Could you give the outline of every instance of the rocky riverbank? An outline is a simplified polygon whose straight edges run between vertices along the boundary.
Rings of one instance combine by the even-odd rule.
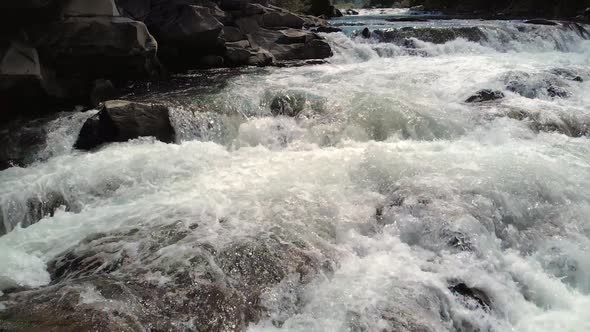
[[[73,105],[78,104],[94,106],[100,102],[115,97],[120,87],[129,79],[159,79],[171,72],[200,68],[273,65],[288,61],[328,58],[333,54],[330,47],[320,36],[306,29],[327,24],[325,20],[301,14],[297,14],[273,5],[268,1],[232,0],[173,0],[169,1],[127,0],[102,0],[89,2],[76,0],[30,1],[6,1],[1,4],[0,63],[0,119],[14,118],[28,112],[45,113],[56,105]]]

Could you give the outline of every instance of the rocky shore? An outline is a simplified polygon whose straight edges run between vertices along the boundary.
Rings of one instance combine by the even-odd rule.
[[[126,81],[136,79],[162,79],[172,72],[204,68],[277,65],[283,62],[326,58],[332,55],[330,47],[321,37],[307,28],[327,25],[326,21],[317,17],[294,13],[273,5],[270,1],[230,0],[211,1],[207,0],[99,0],[91,2],[77,0],[7,1],[0,4],[0,118],[9,119],[28,113],[42,114],[49,112],[58,105],[80,105],[96,106],[99,102],[117,97],[117,92]],[[325,17],[334,14],[333,7],[327,6]]]

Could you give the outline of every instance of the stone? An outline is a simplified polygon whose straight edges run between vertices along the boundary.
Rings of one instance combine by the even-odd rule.
[[[246,39],[246,37],[238,28],[230,26],[224,26],[223,29],[223,39],[227,42],[234,42]]]
[[[366,27],[362,30],[361,35],[362,37],[366,39],[369,39],[371,36],[371,31]]]
[[[318,27],[313,30],[314,32],[323,33],[334,33],[343,31],[340,28],[331,26],[322,26]]]
[[[71,17],[61,22],[57,22],[49,25],[38,36],[38,50],[47,60],[51,62],[54,69],[62,75],[82,76],[90,80],[100,78],[116,79],[127,78],[143,78],[158,75],[160,68],[156,56],[158,45],[143,23],[122,17]]]
[[[102,79],[96,79],[92,84],[90,92],[90,103],[93,107],[97,106],[102,102],[113,99],[117,96],[117,91],[113,84],[110,80]]]
[[[81,0],[70,0],[65,2],[65,6],[62,11],[63,15],[67,17],[74,16],[81,16],[85,17],[92,16],[120,16],[118,9],[113,0],[95,0],[91,1]]]
[[[454,294],[468,300],[473,301],[480,307],[486,310],[490,310],[492,306],[492,301],[486,293],[480,289],[468,286],[464,283],[459,283],[455,285],[448,288]]]
[[[123,142],[143,136],[152,136],[161,141],[167,143],[172,143],[175,139],[175,133],[170,121],[168,108],[163,105],[132,102],[120,100],[106,101],[102,110],[94,116],[88,119],[83,126],[74,147],[83,150],[90,150],[110,142]]]
[[[332,56],[332,51],[328,43],[324,41],[321,37],[316,34],[306,31],[291,29],[277,31],[273,30],[261,29],[250,35],[252,45],[256,45],[270,52],[276,60],[281,61],[317,59],[327,58]]]
[[[271,28],[283,27],[290,28],[299,29],[303,28],[304,20],[296,15],[289,12],[271,12],[265,13],[262,17],[262,24],[264,27]]]
[[[468,98],[465,102],[470,103],[477,103],[491,101],[501,99],[505,97],[503,93],[501,91],[486,89],[477,92],[472,96]]]

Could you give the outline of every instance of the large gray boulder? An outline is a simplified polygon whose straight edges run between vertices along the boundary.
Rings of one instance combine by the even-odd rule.
[[[202,57],[210,55],[220,55],[224,53],[222,34],[223,25],[220,21],[225,14],[214,3],[204,0],[118,0],[117,3],[122,13],[131,18],[143,21],[159,43],[159,58],[169,67],[176,69],[195,66]]]
[[[132,102],[120,100],[106,101],[101,111],[94,116],[88,119],[81,129],[78,139],[75,144],[75,148],[85,150],[91,150],[103,144],[111,142],[123,142],[140,137],[151,136],[163,142],[170,143],[174,142],[175,138],[175,133],[170,121],[168,108],[163,105]]]
[[[97,16],[95,17],[70,17],[61,22],[56,22],[49,25],[37,34],[37,48],[47,63],[61,73],[69,73],[87,77],[91,80],[99,77],[116,78],[149,77],[157,74],[159,69],[156,56],[157,48],[157,42],[151,35],[143,23],[119,16]]]

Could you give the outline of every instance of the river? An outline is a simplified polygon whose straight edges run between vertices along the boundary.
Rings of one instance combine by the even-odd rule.
[[[332,21],[344,31],[324,35],[333,47],[334,57],[324,64],[295,67],[214,71],[186,76],[209,83],[196,87],[189,84],[150,94],[151,99],[166,99],[175,103],[172,118],[179,142],[170,145],[147,138],[108,145],[89,154],[71,149],[84,120],[97,111],[82,113],[65,112],[46,124],[47,145],[35,152],[31,166],[0,171],[0,205],[5,233],[0,239],[0,290],[8,291],[0,308],[9,309],[8,289],[38,287],[57,282],[82,288],[79,306],[141,317],[133,303],[108,298],[91,276],[109,274],[115,279],[170,291],[184,287],[176,277],[181,270],[197,285],[216,285],[247,299],[256,296],[256,306],[246,299],[241,319],[227,318],[229,310],[207,312],[232,325],[198,325],[189,314],[171,315],[179,331],[218,330],[281,331],[590,331],[590,158],[590,35],[576,26],[543,26],[514,21],[449,20],[417,22],[390,22],[398,13],[365,13]],[[101,262],[83,270],[83,279],[55,277],[55,258],[71,251]],[[503,99],[469,104],[466,100],[483,88],[502,92]],[[298,113],[295,117],[272,116],[270,110],[277,97]],[[39,208],[56,197],[60,203],[38,222]],[[375,32],[369,40],[359,35],[366,25],[372,30],[405,32],[397,35]]]

